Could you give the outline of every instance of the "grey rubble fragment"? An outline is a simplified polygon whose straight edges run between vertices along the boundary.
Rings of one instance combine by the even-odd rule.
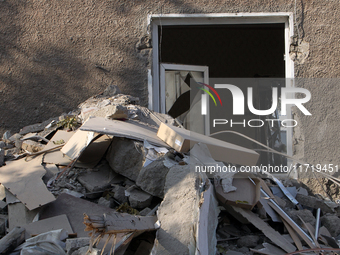
[[[45,145],[42,144],[38,142],[30,140],[25,140],[24,142],[23,140],[21,147],[22,149],[33,153],[38,152],[44,149]]]
[[[238,239],[237,243],[238,247],[245,247],[252,248],[256,247],[259,241],[260,241],[260,237],[256,235],[246,235],[248,236],[243,236]]]
[[[111,168],[108,164],[109,163],[104,162],[106,163],[101,164],[95,169],[87,169],[86,172],[77,177],[77,179],[88,191],[92,192],[103,191],[108,188],[109,188],[111,184],[115,182],[115,179],[119,177],[118,176]]]
[[[141,209],[147,207],[151,204],[152,199],[152,195],[149,194],[145,192],[134,187],[130,187],[130,188],[126,190],[126,192],[129,196],[129,200],[130,206],[134,208]]]
[[[326,215],[322,217],[321,216],[321,221],[322,225],[326,227],[329,231],[332,236],[335,237],[339,235],[340,233],[340,220],[338,216],[334,215]]]
[[[111,119],[120,119],[127,118],[128,116],[128,111],[126,107],[121,105],[108,105],[98,109],[94,108],[93,108],[92,112],[91,110],[87,110],[87,111],[82,113],[82,118],[84,121],[88,119],[90,117],[101,117]]]
[[[287,213],[291,219],[302,227],[303,227],[303,224],[299,218],[300,217],[304,222],[309,223],[313,226],[315,226],[316,220],[311,211],[310,211],[306,209],[302,210],[297,210],[293,209],[288,211],[287,212]]]
[[[111,202],[105,198],[103,197],[101,197],[98,201],[98,205],[100,205],[110,208],[111,204]]]
[[[119,185],[114,184],[113,186],[112,184],[112,192],[114,192],[114,199],[118,201],[118,202],[122,204],[126,202],[128,202],[128,198],[129,197],[125,196],[125,188]]]
[[[164,197],[164,188],[166,177],[167,173],[168,175],[169,168],[167,165],[165,156],[157,160],[155,161],[154,161],[147,166],[142,168],[139,173],[136,183],[140,188],[146,192],[150,193],[151,195],[156,196],[162,198]]]
[[[164,199],[158,210],[158,218],[161,224],[160,228],[157,232],[157,238],[153,249],[156,254],[177,254],[179,255],[190,254],[189,248],[194,242],[195,230],[195,222],[197,218],[198,199],[196,183],[197,177],[194,172],[190,172],[190,168],[187,164],[186,166],[175,166],[170,169],[166,178],[165,187],[165,194]]]
[[[54,117],[56,118],[51,118],[41,123],[34,124],[32,125],[26,126],[20,130],[19,134],[22,135],[24,135],[28,133],[33,133],[43,131],[46,126],[54,120],[57,121],[59,120],[59,117]]]
[[[319,208],[325,213],[332,213],[333,211],[323,200],[312,196],[305,195],[298,193],[296,197],[297,200],[301,205],[306,206],[317,209],[318,208]]]
[[[110,148],[107,154],[106,158],[110,165],[113,170],[118,173],[134,181],[136,181],[140,171],[143,166],[145,159],[141,152],[137,150],[135,145],[136,141],[129,139],[114,137]]]

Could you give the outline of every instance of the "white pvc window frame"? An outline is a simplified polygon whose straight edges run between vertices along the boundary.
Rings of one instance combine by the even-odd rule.
[[[160,91],[160,111],[161,113],[165,113],[166,99],[165,90],[166,92],[165,83],[165,71],[193,71],[202,72],[203,74],[203,82],[208,85],[209,79],[209,70],[208,66],[185,65],[179,64],[171,64],[161,63],[160,66],[160,81],[159,85]],[[206,136],[210,134],[210,125],[208,115],[204,117],[205,128],[204,128]],[[209,101],[207,101],[207,111],[209,111]]]
[[[293,12],[258,12],[256,13],[221,13],[199,14],[156,14],[148,15],[148,25],[151,29],[152,37],[153,58],[152,63],[152,91],[149,91],[149,105],[152,110],[159,112],[161,103],[160,86],[160,74],[158,30],[160,26],[179,25],[213,25],[236,24],[273,24],[278,23],[285,24],[285,74],[285,78],[294,78],[294,63],[289,56],[290,43],[290,39],[294,34]],[[293,131],[291,128],[287,130],[287,154],[292,156],[292,143]],[[291,110],[288,106],[287,113],[287,118],[291,118]],[[286,87],[291,87],[295,85],[287,82]]]

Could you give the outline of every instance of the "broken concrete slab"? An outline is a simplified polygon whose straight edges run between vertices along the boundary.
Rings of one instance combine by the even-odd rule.
[[[162,198],[164,197],[164,188],[167,172],[168,174],[169,168],[169,164],[166,162],[170,160],[165,157],[162,157],[155,161],[154,161],[147,166],[142,168],[140,171],[136,181],[137,186],[138,186],[143,190],[154,196],[156,196]]]
[[[52,217],[64,214],[66,214],[71,226],[73,230],[77,235],[79,237],[86,237],[89,235],[84,231],[83,216],[84,213],[89,214],[101,214],[111,212],[115,212],[115,210],[93,203],[83,199],[74,197],[68,194],[62,193],[57,199],[57,200],[51,203],[40,212],[40,220],[46,219]]]
[[[159,138],[157,136],[157,128],[145,124],[137,121],[130,120],[126,121],[110,120],[102,118],[91,118],[83,124],[80,128],[80,130],[87,131],[92,131],[97,132],[103,134],[112,135],[116,137],[124,137],[141,141],[147,140],[149,143],[157,146],[169,148],[169,146]]]
[[[103,191],[111,186],[111,184],[121,182],[122,180],[118,174],[114,172],[106,161],[105,161],[99,165],[94,169],[88,169],[76,178],[89,192],[92,192]]]
[[[331,235],[331,236],[335,237],[339,235],[340,233],[340,218],[336,215],[323,215],[325,216],[321,217],[321,221],[322,225],[328,229]]]
[[[37,156],[39,157],[25,159],[16,160],[16,161],[7,162],[7,165],[2,167],[0,173],[0,179],[2,184],[13,194],[30,210],[40,207],[55,200],[55,198],[51,192],[47,189],[41,178],[45,175],[46,171],[41,164],[42,160],[42,156]]]
[[[56,165],[52,164],[43,164],[44,169],[46,170],[46,174],[44,175],[42,179],[43,179],[44,183],[46,183],[58,173],[59,173],[59,169]]]
[[[15,228],[17,226],[23,226],[32,222],[35,217],[40,210],[40,208],[39,208],[32,210],[28,210],[26,206],[23,203],[19,202],[17,203],[9,204],[8,207],[8,215],[9,229],[11,230]]]
[[[128,195],[129,202],[130,206],[134,208],[141,209],[147,207],[151,204],[152,199],[152,195],[149,194],[133,186],[132,186],[125,191],[125,194]]]
[[[145,161],[145,157],[143,156],[141,152],[136,149],[136,141],[129,139],[114,137],[111,146],[108,151],[106,157],[107,160],[114,171],[134,181],[136,181],[140,171],[142,168]],[[141,148],[142,144],[138,143]]]
[[[165,196],[158,210],[158,218],[161,224],[160,228],[157,232],[157,238],[153,249],[155,253],[153,254],[190,254],[190,252],[195,252],[195,224],[198,217],[198,211],[197,211],[199,199],[196,184],[197,177],[194,173],[190,172],[190,167],[188,166],[175,166],[170,169],[166,178],[165,187]]]
[[[204,191],[199,195],[200,199],[199,210],[199,214],[196,229],[197,227],[196,248],[196,253],[207,254],[216,254],[216,248],[217,242],[216,235],[216,231],[218,224],[219,219],[218,218],[220,211],[218,207],[218,202],[215,196],[214,188],[212,184],[206,175],[202,175],[202,182],[204,182]]]
[[[37,235],[53,230],[63,229],[67,231],[68,234],[72,234],[73,232],[72,228],[66,215],[64,214],[62,215],[61,215],[42,220],[36,221],[23,226],[26,230],[25,235],[25,239],[31,238],[33,236]]]

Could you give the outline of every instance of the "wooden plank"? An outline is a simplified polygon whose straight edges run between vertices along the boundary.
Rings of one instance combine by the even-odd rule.
[[[268,202],[269,205],[285,220],[301,237],[311,248],[316,248],[316,247],[307,236],[308,235],[304,232],[294,224],[293,225],[293,220],[286,215],[280,210],[271,202]]]
[[[293,240],[298,249],[299,250],[303,250],[303,247],[300,239],[298,235],[297,234],[289,224],[283,219],[282,220],[285,226]]]
[[[233,209],[244,217],[257,228],[262,231],[264,235],[268,238],[274,243],[288,253],[296,251],[296,247],[287,241],[281,234],[276,231],[265,222],[261,219],[255,214],[251,211],[240,208],[233,206],[232,207]]]
[[[156,230],[155,225],[156,220],[157,222],[157,217],[155,216],[137,216],[125,214],[117,213],[113,214],[104,214],[105,230],[107,234],[114,233],[124,233],[136,231],[145,231]]]

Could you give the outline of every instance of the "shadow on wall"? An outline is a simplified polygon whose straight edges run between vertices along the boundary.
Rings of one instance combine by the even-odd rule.
[[[74,1],[60,5],[60,1],[37,2],[25,2],[14,0],[0,1],[0,110],[0,136],[6,130],[10,130],[14,133],[24,126],[43,121],[70,111],[76,108],[78,104],[90,97],[102,92],[109,84],[118,85],[123,93],[139,97],[143,106],[147,105],[148,96],[147,85],[147,70],[151,66],[151,49],[137,50],[136,45],[145,34],[147,13],[165,13],[164,8],[168,12],[187,13],[204,12],[202,10],[178,0],[174,1],[167,0],[162,3],[147,3],[143,1],[132,2],[120,1],[97,1],[93,3],[80,1]]]

